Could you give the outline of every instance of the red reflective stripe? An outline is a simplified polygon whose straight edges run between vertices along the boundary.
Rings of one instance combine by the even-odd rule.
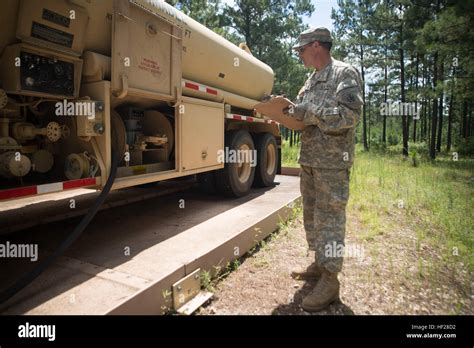
[[[38,194],[39,190],[38,191],[38,186],[28,186],[30,187],[16,188],[14,189],[0,190],[0,200],[3,200],[18,197],[29,196]],[[62,183],[62,188],[63,190],[81,187],[88,186],[92,186],[97,184],[96,178],[86,178],[82,179],[67,181]],[[62,190],[52,190],[49,192],[58,192]],[[44,186],[53,185],[51,184],[46,184]],[[50,193],[46,191],[42,193]]]
[[[73,180],[69,181],[63,182],[63,188],[64,190],[74,188],[86,186],[96,185],[96,178],[86,178],[84,179]]]
[[[248,116],[244,116],[235,114],[226,114],[226,118],[250,122],[258,122],[272,124],[279,124],[279,123],[273,120],[269,120],[258,118]]]
[[[20,188],[4,190],[0,191],[0,199],[7,199],[15,197],[19,197],[24,196],[33,195],[37,194],[37,187],[35,186],[30,186],[28,187]]]
[[[185,87],[196,90],[199,90],[199,86],[198,85],[187,82],[185,82]]]
[[[205,92],[209,94],[217,95],[218,93],[218,91],[214,89],[207,87],[203,85],[199,85],[187,82],[185,82],[185,87],[188,88],[200,91]]]
[[[206,88],[206,92],[210,94],[217,95],[217,90],[216,90],[210,88]]]
[[[210,94],[217,95],[218,93],[218,91],[216,90],[203,85],[194,84],[189,82],[185,82],[185,87],[188,88],[204,92]]]

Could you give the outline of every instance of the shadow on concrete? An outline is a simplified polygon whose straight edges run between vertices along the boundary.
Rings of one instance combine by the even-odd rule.
[[[80,260],[95,265],[112,269],[121,264],[130,261],[130,256],[124,255],[124,246],[129,247],[133,256],[224,212],[243,204],[263,194],[273,188],[254,189],[247,196],[236,199],[226,198],[216,195],[204,195],[196,187],[184,191],[122,206],[99,211],[90,224],[63,256]],[[19,258],[0,258],[1,265],[0,280],[0,291],[7,289],[18,279],[19,275],[30,271],[38,265],[40,261],[57,248],[60,244],[73,230],[82,218],[78,217],[37,226],[8,235],[0,236],[0,243],[38,244],[39,258],[37,262]],[[51,267],[25,288],[4,304],[0,304],[0,313],[5,311],[10,314],[21,314],[94,277],[94,275],[82,273],[74,277],[58,272],[57,268]],[[185,208],[179,205],[184,202]]]

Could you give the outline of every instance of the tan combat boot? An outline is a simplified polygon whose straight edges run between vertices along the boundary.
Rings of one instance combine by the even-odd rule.
[[[302,303],[302,307],[305,311],[312,312],[316,312],[321,310],[325,308],[335,301],[339,300],[339,289],[340,285],[337,277],[337,273],[333,273],[323,270],[321,278],[316,285],[312,292],[304,298]]]
[[[322,274],[322,269],[318,266],[319,265],[315,262],[311,264],[311,265],[304,269],[294,271],[291,273],[291,277],[296,280],[316,280],[320,278]]]

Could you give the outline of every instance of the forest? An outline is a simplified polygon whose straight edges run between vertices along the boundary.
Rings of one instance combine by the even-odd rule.
[[[333,34],[335,41],[332,52],[334,58],[351,63],[359,70],[365,83],[363,112],[357,131],[356,141],[367,151],[374,150],[383,151],[389,146],[396,146],[403,155],[413,157],[425,155],[433,160],[441,152],[456,152],[456,156],[474,154],[474,121],[472,117],[474,85],[473,75],[474,65],[473,2],[449,0],[337,0],[337,10],[332,10]],[[232,4],[219,0],[167,1],[237,45],[244,41],[255,56],[272,67],[275,73],[274,93],[294,99],[310,71],[304,68],[291,48],[300,32],[307,28],[303,21],[303,16],[309,16],[318,9],[318,2],[306,0],[236,0]],[[300,133],[285,129],[281,132],[291,146],[299,143]]]

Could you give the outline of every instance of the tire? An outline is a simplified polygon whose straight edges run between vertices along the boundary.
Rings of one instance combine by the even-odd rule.
[[[206,194],[216,194],[217,192],[216,184],[215,171],[209,171],[211,172],[206,172],[197,174],[197,179],[200,191]]]
[[[126,131],[125,126],[118,112],[112,109],[110,113],[111,131],[111,146],[113,151],[117,151],[121,158],[119,164],[125,163],[124,158],[126,147]]]
[[[258,134],[256,138],[257,158],[257,165],[255,175],[254,187],[267,187],[272,186],[278,169],[279,157],[277,143],[275,137],[269,133],[264,133],[262,134]]]
[[[227,196],[240,197],[244,196],[250,191],[255,175],[255,166],[251,166],[251,162],[247,161],[242,163],[226,163],[224,168],[215,172],[216,180],[216,185],[219,192]],[[225,148],[236,151],[239,150],[249,150],[253,152],[255,148],[253,140],[249,133],[245,130],[240,130],[236,131],[230,131],[225,133]]]

